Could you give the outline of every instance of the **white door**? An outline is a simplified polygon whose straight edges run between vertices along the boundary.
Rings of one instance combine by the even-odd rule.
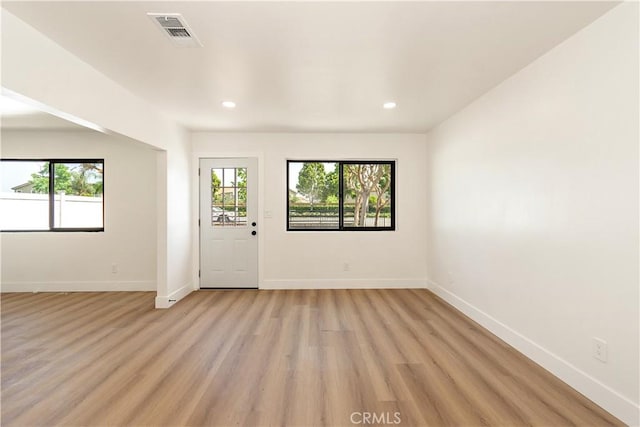
[[[257,158],[221,158],[219,159],[200,159],[200,288],[258,288],[258,273],[257,174]]]

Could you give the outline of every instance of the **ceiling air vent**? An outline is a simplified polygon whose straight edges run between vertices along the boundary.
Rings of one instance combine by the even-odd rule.
[[[176,46],[185,47],[202,47],[201,43],[195,35],[193,31],[188,26],[181,14],[175,13],[146,13],[155,24]]]

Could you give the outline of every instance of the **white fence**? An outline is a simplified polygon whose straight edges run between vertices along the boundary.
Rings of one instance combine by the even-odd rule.
[[[49,228],[49,198],[47,194],[18,193],[0,193],[0,230],[45,230]],[[99,197],[70,196],[63,194],[57,194],[54,199],[54,226],[64,228],[97,228],[103,226],[103,199]]]

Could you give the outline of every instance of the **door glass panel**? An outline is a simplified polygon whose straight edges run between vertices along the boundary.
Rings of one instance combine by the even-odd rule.
[[[211,171],[211,189],[212,193],[211,204],[211,224],[215,227],[230,227],[247,226],[246,204],[247,196],[247,168],[213,168]]]

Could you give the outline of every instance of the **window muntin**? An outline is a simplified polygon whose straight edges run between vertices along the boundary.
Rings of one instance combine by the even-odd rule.
[[[0,166],[2,185],[0,192],[0,231],[104,231],[103,175],[104,159],[74,159],[70,160],[60,159],[27,160],[23,159],[1,159]]]
[[[394,199],[395,161],[299,161],[289,160],[287,164],[287,230],[292,231],[309,230],[326,231],[335,230],[356,231],[395,230]]]

